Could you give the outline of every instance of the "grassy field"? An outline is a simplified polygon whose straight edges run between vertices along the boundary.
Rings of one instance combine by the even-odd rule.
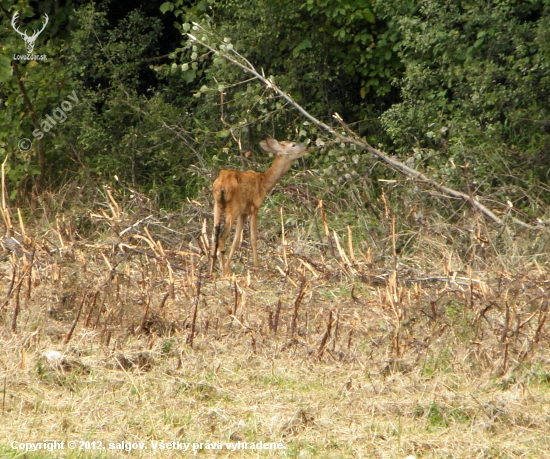
[[[328,206],[293,201],[309,209],[306,216],[271,199],[260,218],[260,271],[251,271],[251,252],[246,242],[233,264],[234,278],[209,277],[208,238],[211,208],[198,202],[187,202],[179,214],[160,213],[140,194],[131,195],[104,189],[91,212],[62,209],[62,204],[45,204],[40,222],[3,209],[13,226],[13,235],[4,237],[0,261],[0,456],[8,458],[212,457],[429,458],[550,458],[550,357],[548,321],[548,234],[486,226],[479,216],[466,213],[450,223],[410,208],[398,213],[382,198],[375,223],[362,214],[337,213]],[[31,450],[57,446],[56,451]]]

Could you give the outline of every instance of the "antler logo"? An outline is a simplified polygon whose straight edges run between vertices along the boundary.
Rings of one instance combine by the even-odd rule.
[[[27,35],[26,30],[22,33],[16,26],[16,22],[19,16],[18,11],[13,16],[11,24],[14,30],[21,35],[25,43],[27,50],[28,54],[32,54],[35,44],[36,40],[40,34],[45,28],[48,23],[49,18],[47,14],[44,14],[45,18],[45,22],[44,22],[41,30],[35,30],[31,36]]]

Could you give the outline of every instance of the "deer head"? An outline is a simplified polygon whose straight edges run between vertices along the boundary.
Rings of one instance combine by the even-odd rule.
[[[27,49],[27,53],[30,54],[33,52],[36,40],[40,34],[45,28],[49,20],[48,15],[44,13],[45,18],[45,22],[40,30],[35,30],[31,36],[27,35],[26,30],[22,33],[16,26],[16,22],[19,16],[18,11],[13,16],[11,24],[14,30],[21,35],[25,43]]]

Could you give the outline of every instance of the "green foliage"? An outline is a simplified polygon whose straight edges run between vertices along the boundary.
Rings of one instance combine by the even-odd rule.
[[[23,95],[23,88],[31,105],[38,124],[49,114],[78,86],[73,77],[73,68],[66,63],[66,56],[68,45],[66,39],[74,24],[68,17],[73,10],[73,2],[68,2],[65,6],[54,11],[47,9],[53,5],[45,5],[41,12],[49,13],[50,19],[48,25],[38,37],[33,54],[47,55],[47,59],[37,61],[13,60],[14,55],[26,54],[24,43],[20,36],[12,30],[11,21],[15,13],[19,13],[19,22],[25,24],[19,29],[38,30],[42,24],[42,18],[29,19],[34,13],[31,8],[14,1],[3,1],[0,17],[5,30],[0,51],[0,132],[0,152],[10,153],[6,166],[7,176],[11,183],[11,198],[22,195],[33,185],[35,176],[39,174],[38,159],[38,142],[34,135],[35,127],[31,120],[31,110]],[[55,136],[59,136],[61,131],[57,128],[44,139],[45,151],[45,161],[49,164],[55,164],[59,158],[58,151],[52,146],[56,144]],[[32,144],[31,149],[23,148],[21,142]],[[14,69],[16,65],[21,77],[19,82]]]
[[[545,365],[537,361],[532,367],[528,373],[527,379],[528,385],[537,385],[543,387],[546,391],[550,390],[550,372]]]
[[[79,70],[86,83],[85,104],[80,108],[79,116],[71,117],[71,127],[81,154],[78,161],[85,165],[86,171],[103,180],[112,181],[115,174],[124,182],[145,191],[155,192],[164,205],[184,195],[191,194],[203,180],[187,167],[197,158],[189,148],[183,148],[180,138],[167,127],[179,118],[184,126],[193,122],[171,101],[166,101],[165,92],[150,62],[154,60],[158,52],[157,43],[163,28],[159,21],[145,16],[137,10],[132,11],[113,28],[109,28],[106,13],[97,10],[93,5],[82,8],[77,14],[81,28],[74,36],[74,45],[71,60]],[[178,82],[171,80],[172,88]]]
[[[310,182],[323,200],[347,199],[351,213],[380,191],[377,176],[389,174],[365,153],[329,143],[315,125],[305,122],[288,104],[234,65],[187,39],[186,32],[199,33],[193,21],[212,34],[204,38],[214,46],[238,51],[314,116],[330,124],[336,111],[374,146],[380,143],[406,157],[409,164],[458,189],[497,194],[533,217],[544,196],[532,196],[524,191],[548,180],[548,129],[550,90],[550,6],[543,0],[501,0],[487,4],[472,1],[328,0],[203,0],[192,2],[173,0],[151,5],[140,1],[130,7],[115,7],[115,2],[94,3],[71,1],[56,9],[47,1],[39,8],[52,18],[36,47],[49,56],[45,62],[20,62],[21,77],[39,123],[75,90],[79,100],[65,121],[44,137],[45,166],[51,184],[61,184],[73,173],[110,181],[115,174],[125,183],[160,196],[165,204],[192,194],[211,180],[206,171],[227,167],[262,169],[262,164],[249,164],[247,151],[258,150],[257,142],[267,135],[300,140],[318,138],[326,145],[304,160],[316,176]],[[11,30],[10,19],[16,9],[30,29],[40,23],[37,12],[11,0],[5,0],[2,23],[6,31],[0,54],[0,156],[10,153],[7,170],[14,189],[27,190],[39,171],[36,142],[28,153],[18,148],[21,138],[34,139],[30,112],[13,71],[12,56],[24,46],[20,37]]]
[[[403,77],[395,82],[401,87],[403,100],[389,109],[382,117],[382,123],[395,144],[402,151],[407,151],[411,145],[449,151],[451,157],[457,157],[450,147],[457,145],[473,145],[482,143],[498,146],[506,144],[527,152],[535,153],[547,143],[548,98],[550,91],[548,76],[548,9],[544,3],[536,0],[518,3],[510,0],[489,3],[469,2],[445,2],[438,0],[425,0],[418,3],[394,1],[376,3],[376,12],[387,20],[396,20],[402,37],[397,49],[406,68]]]
[[[427,415],[427,427],[428,431],[435,431],[444,428],[448,427],[448,422],[441,407],[435,402],[432,402],[429,407]]]
[[[360,83],[360,95],[362,99],[386,95],[391,91],[390,78],[395,77],[401,70],[402,65],[395,49],[399,35],[395,21],[378,21],[373,11],[373,2],[366,0],[357,1],[353,0],[323,1],[308,0],[303,4],[303,8],[311,15],[312,22],[306,26],[310,28],[306,43],[315,43],[320,42],[324,44],[326,60],[338,76],[341,71],[345,75],[351,77],[352,81]],[[294,48],[294,58],[299,55]]]
[[[212,0],[206,9],[189,8],[181,18],[201,23],[208,30],[214,30],[220,41],[230,39],[231,45],[267,74],[277,77],[277,84],[314,115],[323,118],[336,111],[351,118],[382,110],[386,103],[385,97],[391,90],[390,79],[400,72],[401,64],[393,47],[398,35],[395,29],[388,28],[386,22],[376,21],[369,1],[309,2],[268,1]],[[196,81],[197,89],[216,88],[223,82],[223,90],[230,94],[227,100],[234,100],[237,104],[225,107],[229,122],[234,111],[240,121],[249,114],[248,110],[264,104],[261,95],[265,94],[265,88],[259,87],[251,93],[249,88],[236,87],[233,91],[227,89],[243,78],[242,71],[229,65],[220,57],[208,56],[195,44],[187,44],[178,61],[171,66],[174,71],[180,67],[188,84]],[[161,9],[176,12],[177,2],[170,6],[166,2]],[[192,24],[184,23],[181,31],[189,33]],[[286,116],[286,123],[296,124],[294,116]],[[268,121],[281,123],[282,119],[274,119],[270,116]],[[273,108],[279,112],[284,104]],[[264,109],[263,117],[259,114],[261,120],[267,117]],[[365,104],[364,98],[369,98],[369,104]]]
[[[81,28],[73,35],[72,46],[75,52],[71,56],[73,61],[79,66],[80,74],[85,77],[89,87],[96,87],[102,85],[107,88],[117,86],[124,91],[144,92],[149,88],[143,87],[150,78],[148,61],[157,55],[157,45],[162,29],[159,19],[147,17],[137,10],[130,11],[114,28],[110,28],[106,16],[106,12],[96,11],[93,4],[80,9],[76,14]]]

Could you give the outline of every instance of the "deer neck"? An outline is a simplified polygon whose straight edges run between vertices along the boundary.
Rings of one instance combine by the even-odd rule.
[[[290,169],[292,162],[293,161],[289,161],[283,157],[276,156],[275,160],[268,170],[264,174],[264,180],[263,185],[266,190],[266,192],[270,192],[281,179],[286,172]]]

